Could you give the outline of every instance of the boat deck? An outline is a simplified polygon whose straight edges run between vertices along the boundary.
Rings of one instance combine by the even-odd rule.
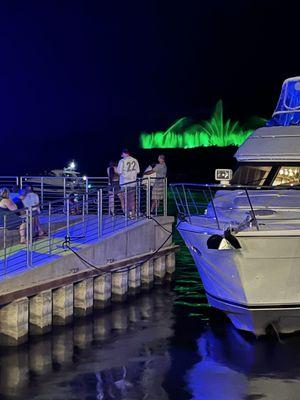
[[[271,235],[275,235],[279,234],[284,236],[293,234],[300,235],[300,220],[290,219],[280,220],[282,219],[268,218],[257,218],[259,230],[257,229],[256,225],[240,227],[238,235],[253,235],[264,234],[268,233]],[[237,223],[233,223],[229,220],[219,220],[220,228],[218,228],[217,220],[213,218],[208,217],[199,215],[200,216],[191,216],[191,220],[181,223],[180,229],[184,230],[188,230],[200,232],[200,231],[209,234],[219,233],[224,231],[229,227],[235,228],[239,225]]]

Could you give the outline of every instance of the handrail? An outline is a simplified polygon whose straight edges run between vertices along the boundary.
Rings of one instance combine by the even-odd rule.
[[[255,226],[257,230],[261,230],[261,226],[265,226],[266,222],[275,224],[283,221],[292,224],[299,223],[299,216],[300,206],[297,201],[287,201],[290,199],[299,199],[300,193],[296,195],[296,191],[300,189],[300,186],[259,186],[235,185],[184,183],[175,183],[170,185],[180,218],[184,215],[191,224],[196,223],[215,225],[216,229],[223,230],[233,225],[250,227]],[[192,218],[196,216],[201,216],[201,222]],[[295,191],[291,197],[291,190]],[[189,192],[189,198],[185,195]],[[226,195],[227,191],[231,195]]]
[[[168,186],[173,187],[179,186],[177,187],[179,187],[183,185],[187,186],[196,187],[203,187],[207,188],[212,187],[210,188],[229,189],[227,190],[233,189],[237,189],[262,190],[260,189],[267,190],[300,190],[300,184],[298,185],[291,185],[283,186],[285,185],[269,186],[264,186],[242,185],[235,185],[237,184],[231,185],[218,184],[202,183],[177,182],[179,183],[172,183]]]
[[[21,272],[28,268],[33,268],[41,263],[49,261],[51,257],[57,257],[66,250],[62,243],[67,240],[74,243],[74,248],[80,248],[86,243],[97,240],[149,217],[151,212],[152,188],[151,181],[165,180],[163,195],[167,197],[166,179],[147,177],[146,180],[141,178],[125,184],[115,193],[107,184],[95,189],[80,194],[76,201],[68,195],[49,201],[45,200],[41,214],[37,215],[32,207],[20,209],[12,212],[7,212],[8,217],[0,214],[0,263],[0,280]],[[166,215],[167,198],[163,197],[155,211],[155,215]],[[41,218],[42,229],[47,231],[47,237],[35,240],[36,229],[38,229],[37,218]],[[26,243],[20,247],[19,243],[21,231],[18,227],[22,222],[25,235]],[[17,225],[15,214],[22,217]],[[135,184],[135,190],[128,190]]]
[[[76,178],[86,180],[86,178],[89,179],[107,179],[108,181],[108,177],[106,176],[93,176],[77,175],[71,176],[73,175],[68,176],[52,175],[22,175],[19,177],[24,178],[51,178],[56,179],[61,178],[61,179],[65,178],[70,179],[68,178],[74,179]],[[7,176],[10,178],[13,176]],[[0,178],[3,177],[5,176],[0,176]]]

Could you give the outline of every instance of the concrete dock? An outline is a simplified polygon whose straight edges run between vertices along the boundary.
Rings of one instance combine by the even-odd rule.
[[[56,256],[44,257],[42,262],[22,270],[18,273],[12,273],[0,281],[0,344],[13,346],[26,342],[30,335],[42,335],[50,331],[56,325],[65,325],[77,318],[89,315],[96,309],[102,309],[106,307],[112,302],[123,302],[128,296],[137,295],[141,289],[148,288],[155,283],[161,284],[165,278],[173,275],[175,268],[175,254],[176,246],[172,244],[172,238],[169,233],[172,229],[173,217],[159,216],[156,220],[144,218],[123,226],[119,229],[101,237],[90,238],[86,243],[70,243],[70,248]],[[69,249],[75,249],[76,254]]]

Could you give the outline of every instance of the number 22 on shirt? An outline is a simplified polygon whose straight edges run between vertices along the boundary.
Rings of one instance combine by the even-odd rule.
[[[126,172],[132,172],[136,170],[136,161],[128,161],[126,162],[125,163],[125,168]]]

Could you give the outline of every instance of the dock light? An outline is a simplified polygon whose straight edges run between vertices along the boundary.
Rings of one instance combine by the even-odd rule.
[[[85,181],[87,180],[87,176],[83,176],[82,178],[84,182]]]
[[[68,168],[68,169],[73,170],[75,170],[76,166],[76,164],[74,160],[70,162]]]

